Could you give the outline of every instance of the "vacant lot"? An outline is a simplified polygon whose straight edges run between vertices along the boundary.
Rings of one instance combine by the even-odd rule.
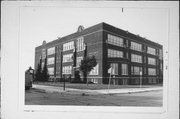
[[[104,84],[87,84],[89,85],[85,84],[79,84],[66,82],[65,87],[69,88],[80,89],[88,89],[92,90],[107,89],[108,87],[108,85]],[[64,83],[63,85],[63,82],[34,82],[34,84],[46,85],[51,86],[63,87]],[[110,89],[114,89],[129,88],[138,88],[141,86],[137,85],[110,85]],[[143,85],[142,88],[158,87],[163,85]]]

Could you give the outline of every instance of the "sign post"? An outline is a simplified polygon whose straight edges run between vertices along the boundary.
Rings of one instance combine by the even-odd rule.
[[[142,85],[142,71],[140,71],[140,89]]]
[[[110,73],[109,81],[108,86],[108,93],[109,95],[109,91],[111,79],[112,68],[111,66],[108,70],[108,73]]]

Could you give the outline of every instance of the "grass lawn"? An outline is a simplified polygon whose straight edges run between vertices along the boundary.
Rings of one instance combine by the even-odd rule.
[[[66,82],[65,87],[67,88],[82,89],[97,90],[103,89],[107,89],[108,87],[108,85],[106,84],[90,84],[86,85],[88,84],[73,83]],[[63,87],[64,83],[63,85],[63,82],[34,82],[34,84],[46,85],[51,86]],[[114,89],[129,88],[139,88],[139,85],[110,85],[110,89]],[[163,85],[143,85],[142,88],[146,88],[150,87],[148,88],[154,87],[158,87]]]

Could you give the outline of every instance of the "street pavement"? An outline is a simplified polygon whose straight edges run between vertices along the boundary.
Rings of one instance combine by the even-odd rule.
[[[145,107],[146,106],[157,107],[162,106],[162,97],[163,99],[162,92],[162,86],[158,86],[154,87],[154,86],[146,88],[130,88],[112,89],[106,90],[108,89],[92,90],[82,89],[66,88],[64,92],[63,87],[51,86],[34,84],[30,90],[26,90],[25,93],[25,105],[76,105],[81,106],[79,105],[86,106],[141,106]]]
[[[76,93],[74,94],[78,93],[82,93],[94,95],[103,94],[121,94],[134,93],[141,92],[156,91],[161,90],[161,92],[163,88],[162,86],[158,87],[154,87],[142,88],[129,88],[113,89],[108,89],[110,90],[106,89],[95,90],[79,89],[69,88],[65,88],[65,92],[63,88],[63,87],[52,86],[48,86],[44,85],[33,84],[32,88],[37,89],[44,90],[42,91],[49,92],[61,92]]]
[[[132,93],[114,94],[107,95],[107,94],[90,95],[90,94],[79,92],[74,91],[73,93],[71,92],[66,91],[58,93],[59,92],[48,92],[44,90],[32,88],[30,90],[26,90],[25,93],[25,105],[71,105],[76,106],[74,105],[83,106],[129,106],[148,107],[161,107],[163,102],[162,99],[163,97],[162,90],[151,91],[145,92]]]

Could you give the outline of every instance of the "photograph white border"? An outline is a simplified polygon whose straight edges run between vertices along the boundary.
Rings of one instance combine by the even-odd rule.
[[[179,94],[177,91],[179,84],[178,80],[179,62],[179,54],[172,51],[180,51],[177,43],[179,38],[178,33],[176,26],[179,25],[177,21],[179,20],[178,16],[178,7],[177,2],[138,2],[75,2],[64,2],[59,2],[3,2],[2,7],[2,70],[2,117],[18,117],[24,118],[28,117],[44,117],[48,118],[55,114],[56,116],[53,118],[59,118],[59,115],[64,115],[64,119],[65,118],[78,118],[80,114],[85,117],[88,115],[89,118],[93,118],[90,116],[94,116],[97,118],[99,114],[103,116],[101,117],[106,119],[108,114],[115,118],[122,116],[125,118],[132,118],[135,116],[138,118],[150,118],[146,115],[150,115],[151,118],[167,116],[167,118],[171,110],[175,117],[177,117],[177,110],[171,109],[176,107],[175,104],[170,105],[172,98],[174,99],[174,103],[178,103],[176,102],[179,101]],[[169,15],[168,28],[169,26],[167,35],[169,40],[164,44],[167,44],[163,47],[164,53],[164,75],[163,98],[163,107],[132,107],[96,106],[36,106],[30,106],[24,105],[24,80],[21,80],[25,77],[21,73],[19,64],[21,60],[19,58],[19,39],[20,35],[19,31],[20,27],[20,9],[25,6],[50,7],[87,7],[91,6],[96,7],[108,7],[139,8],[145,8],[166,9]],[[4,13],[14,13],[9,16]],[[8,48],[14,48],[13,53],[10,51],[13,51]],[[8,69],[13,66],[15,69]],[[14,22],[9,20],[13,18]],[[8,33],[12,33],[9,37]],[[171,78],[176,80],[168,80]],[[11,94],[13,95],[8,95],[7,92]],[[67,115],[69,112],[71,116]],[[11,75],[8,74],[12,71]],[[5,105],[9,105],[6,108]],[[62,3],[58,5],[57,3]],[[117,3],[122,3],[118,5]],[[13,115],[13,116],[11,115],[11,111]]]

